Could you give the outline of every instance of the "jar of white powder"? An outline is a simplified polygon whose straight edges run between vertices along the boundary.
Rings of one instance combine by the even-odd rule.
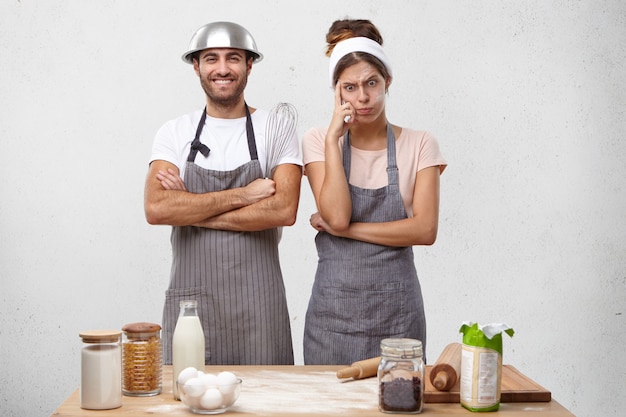
[[[121,331],[115,330],[92,330],[79,333],[83,343],[81,354],[81,371],[80,402],[81,408],[96,410],[119,408],[122,404],[121,373],[121,354],[120,341]]]

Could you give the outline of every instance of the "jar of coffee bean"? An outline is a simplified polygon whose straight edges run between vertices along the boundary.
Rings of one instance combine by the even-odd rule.
[[[414,414],[422,412],[424,388],[424,369],[422,344],[419,340],[404,338],[388,338],[381,341],[381,359],[378,371],[379,393],[379,410],[386,413],[394,413]]]

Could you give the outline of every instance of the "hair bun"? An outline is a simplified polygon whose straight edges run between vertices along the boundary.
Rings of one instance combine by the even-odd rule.
[[[344,19],[333,22],[326,35],[327,48],[326,52],[326,56],[330,56],[336,44],[344,40],[355,37],[366,37],[371,39],[382,45],[383,43],[383,39],[379,31],[371,21],[364,19]]]

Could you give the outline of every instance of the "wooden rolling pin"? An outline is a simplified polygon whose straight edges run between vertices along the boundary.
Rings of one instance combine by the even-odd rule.
[[[377,357],[368,359],[352,363],[350,367],[343,368],[337,371],[337,378],[346,378],[361,379],[371,377],[377,375],[378,368],[380,361],[381,357]]]
[[[430,373],[430,381],[435,388],[440,391],[448,391],[454,386],[460,377],[461,365],[461,359],[462,343],[451,343],[445,347],[442,353],[433,366]]]

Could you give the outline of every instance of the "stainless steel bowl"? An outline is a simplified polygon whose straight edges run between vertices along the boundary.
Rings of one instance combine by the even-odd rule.
[[[253,61],[258,62],[262,60],[263,56],[258,50],[255,42],[251,34],[243,26],[230,22],[213,22],[199,28],[190,40],[189,49],[182,55],[182,59],[189,64],[193,63],[192,56],[195,52],[210,48],[231,48],[245,50],[251,52],[255,57]]]

